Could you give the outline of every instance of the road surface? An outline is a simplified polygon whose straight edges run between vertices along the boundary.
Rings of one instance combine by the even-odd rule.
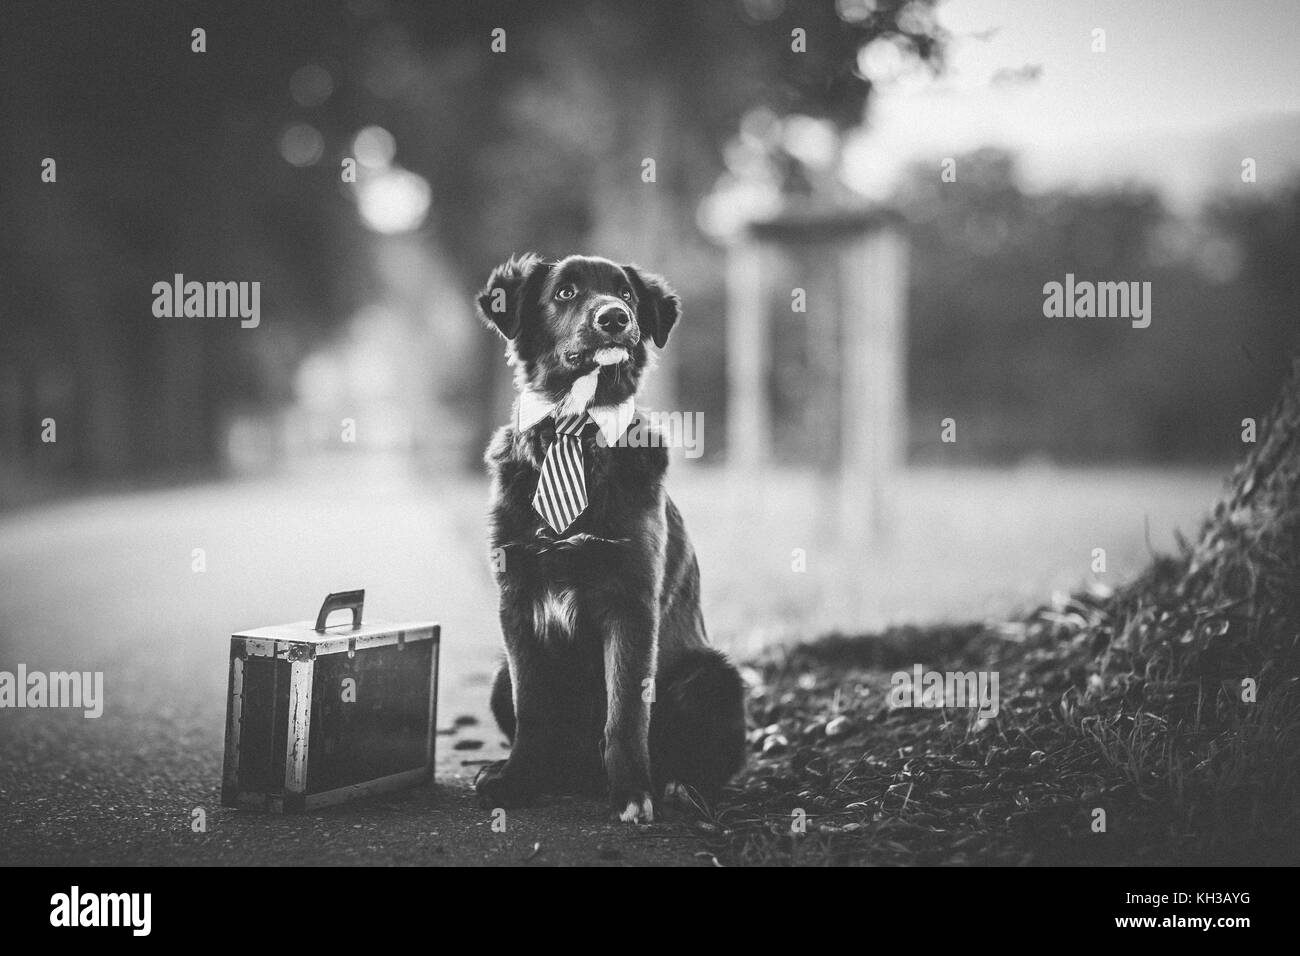
[[[332,466],[315,469],[311,477],[226,483],[75,499],[0,517],[0,670],[104,672],[105,712],[96,720],[65,711],[0,709],[0,863],[517,863],[710,863],[684,826],[668,824],[643,830],[606,824],[599,804],[563,800],[509,816],[504,834],[474,802],[468,785],[479,763],[505,754],[485,708],[489,681],[499,653],[495,593],[485,550],[486,481],[475,477],[418,483],[383,467],[369,474]],[[1191,533],[1222,479],[1212,472],[911,471],[900,487],[893,550],[847,554],[834,545],[835,516],[820,504],[830,499],[778,474],[762,487],[732,487],[687,468],[676,471],[670,484],[700,554],[707,619],[714,641],[742,656],[766,641],[805,637],[840,626],[877,627],[889,620],[963,619],[1006,614],[1089,578],[1095,547],[1106,548],[1109,564],[1100,581],[1114,584],[1146,563],[1149,543],[1167,549],[1175,526]],[[302,817],[280,818],[219,807],[229,634],[251,627],[312,619],[326,592],[366,587],[366,617],[394,622],[438,620],[443,626],[440,716],[441,734],[437,786]],[[202,811],[206,831],[195,832],[196,811]]]

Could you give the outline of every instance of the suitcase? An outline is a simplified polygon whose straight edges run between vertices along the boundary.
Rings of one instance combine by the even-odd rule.
[[[431,780],[434,772],[435,728],[440,627],[437,623],[388,624],[362,621],[364,590],[329,594],[313,626],[311,622],[260,628],[232,635],[222,794],[222,805],[259,807],[275,812],[304,811]],[[351,610],[352,625],[327,626],[327,617],[336,610]]]

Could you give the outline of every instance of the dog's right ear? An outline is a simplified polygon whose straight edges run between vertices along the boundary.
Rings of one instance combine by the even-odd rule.
[[[492,271],[486,284],[477,297],[476,301],[480,318],[507,339],[513,339],[519,334],[526,303],[547,273],[548,263],[535,253],[527,253],[511,257]]]

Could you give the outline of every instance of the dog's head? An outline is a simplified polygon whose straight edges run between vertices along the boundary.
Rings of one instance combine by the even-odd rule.
[[[679,299],[662,278],[599,257],[571,256],[554,262],[531,253],[513,257],[494,269],[476,300],[481,317],[508,341],[507,357],[515,365],[518,383],[557,400],[567,393],[575,380],[600,368],[594,404],[619,403],[635,392],[648,359],[647,338],[662,349],[680,314]]]

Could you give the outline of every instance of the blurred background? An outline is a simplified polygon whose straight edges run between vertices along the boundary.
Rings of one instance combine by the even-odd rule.
[[[24,4],[6,10],[0,54],[0,666],[107,668],[120,707],[193,724],[207,740],[224,691],[225,638],[236,629],[310,617],[327,591],[365,586],[375,616],[443,621],[450,707],[479,707],[499,638],[484,542],[483,446],[512,401],[500,340],[476,323],[469,304],[491,267],[513,252],[593,252],[666,274],[686,305],[646,397],[658,407],[703,413],[703,456],[677,456],[670,482],[701,556],[707,619],[717,641],[741,654],[773,641],[895,622],[1001,616],[1081,584],[1110,587],[1198,522],[1242,445],[1242,419],[1262,417],[1300,340],[1296,260],[1300,205],[1300,72],[1294,11],[1288,0],[1081,3],[997,0],[776,0],[544,2]],[[882,221],[907,255],[873,264],[866,296],[885,288],[902,312],[888,355],[901,396],[880,426],[899,447],[881,476],[888,522],[849,540],[836,435],[854,413],[835,336],[873,319],[823,271]],[[761,460],[733,453],[741,400],[727,362],[749,317],[736,255],[766,222],[768,230],[767,365],[756,380],[769,437]],[[1153,323],[1044,318],[1043,285],[1065,278],[1152,283]],[[179,274],[189,281],[261,282],[261,320],[155,317],[153,285]],[[789,307],[792,288],[809,292],[805,311]]]

